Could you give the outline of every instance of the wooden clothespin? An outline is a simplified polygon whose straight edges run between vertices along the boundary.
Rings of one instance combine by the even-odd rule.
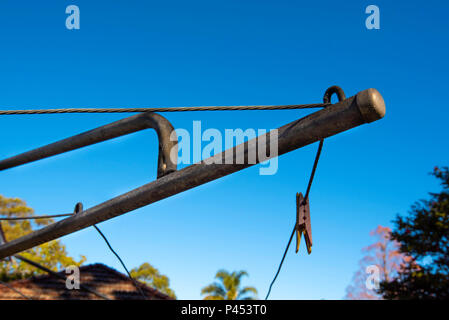
[[[306,201],[301,193],[296,193],[296,206],[297,210],[296,219],[296,253],[298,253],[302,234],[304,234],[304,236],[307,248],[308,254],[312,253],[311,252],[312,242],[311,221],[310,216],[310,211],[308,199]]]

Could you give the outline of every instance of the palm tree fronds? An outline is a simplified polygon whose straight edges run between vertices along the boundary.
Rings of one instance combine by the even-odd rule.
[[[215,275],[215,279],[217,279],[221,282],[215,282],[205,287],[201,291],[201,295],[206,295],[204,299],[207,300],[252,300],[257,299],[257,290],[253,287],[247,287],[241,288],[241,278],[249,274],[245,271],[235,271],[231,273],[224,269],[220,269]]]

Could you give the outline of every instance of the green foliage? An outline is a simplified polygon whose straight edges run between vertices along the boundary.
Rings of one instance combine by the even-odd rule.
[[[449,171],[447,167],[441,169],[435,168],[432,174],[441,181],[443,189],[440,193],[430,193],[430,200],[422,200],[414,205],[407,217],[398,216],[395,221],[396,229],[392,232],[391,237],[400,243],[400,251],[412,257],[411,262],[400,272],[398,277],[391,281],[383,281],[380,290],[385,299],[449,299]]]
[[[67,255],[66,247],[58,240],[54,240],[20,253],[21,255],[46,267],[54,271],[57,271],[70,265],[80,266],[87,259],[82,255],[79,261]],[[16,259],[8,259],[0,261],[0,281],[8,281],[30,277],[44,272]],[[6,240],[10,241],[28,234],[38,227],[47,226],[55,221],[52,219],[39,219],[34,221],[28,220],[6,221],[1,221]],[[16,198],[7,198],[0,195],[0,217],[22,217],[35,215],[33,209],[29,208],[23,200]]]
[[[245,271],[235,271],[231,273],[225,270],[219,270],[216,274],[215,278],[219,280],[219,282],[215,282],[205,287],[201,290],[201,294],[206,296],[203,300],[252,300],[257,299],[257,290],[253,287],[247,287],[241,288],[241,278],[249,274]]]
[[[138,267],[131,270],[130,273],[133,278],[146,284],[151,287],[156,289],[162,292],[175,299],[177,298],[174,292],[169,286],[169,278],[161,273],[154,267],[148,263],[144,263]]]

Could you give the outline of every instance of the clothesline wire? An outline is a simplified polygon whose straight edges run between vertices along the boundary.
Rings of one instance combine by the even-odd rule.
[[[62,217],[68,216],[72,216],[74,214],[72,213],[66,213],[68,214],[63,214],[45,215],[33,216],[15,217],[0,217],[0,221],[8,221],[25,220],[29,220],[46,219]]]
[[[21,115],[44,114],[82,113],[127,113],[150,112],[176,112],[199,111],[232,111],[255,110],[287,110],[302,109],[321,108],[330,105],[330,103],[316,103],[312,104],[301,104],[279,105],[258,105],[236,106],[202,106],[180,107],[148,107],[126,108],[68,108],[46,109],[42,109],[0,110],[0,115]]]
[[[142,289],[137,282],[131,275],[128,269],[123,261],[116,251],[114,250],[106,237],[98,227],[94,224],[93,226],[104,240],[110,250],[117,258],[133,283],[136,288],[142,296],[145,301],[147,298]]]

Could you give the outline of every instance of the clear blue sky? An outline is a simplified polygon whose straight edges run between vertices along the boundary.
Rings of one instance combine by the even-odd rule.
[[[358,265],[362,248],[370,243],[369,231],[380,224],[389,226],[397,213],[405,213],[414,201],[440,188],[429,173],[435,165],[446,165],[449,157],[447,122],[449,113],[447,99],[449,64],[447,1],[254,1],[36,1],[32,2],[4,0],[0,5],[0,108],[67,107],[225,105],[310,103],[320,102],[326,88],[337,83],[349,96],[369,87],[377,88],[386,100],[387,114],[383,120],[357,128],[326,140],[311,195],[314,248],[310,257],[303,246],[298,256],[292,247],[270,297],[274,299],[341,299]],[[100,224],[102,229],[130,268],[148,261],[170,277],[171,284],[180,299],[200,299],[200,288],[209,283],[218,269],[247,270],[250,276],[243,284],[256,286],[264,297],[284,250],[295,216],[295,193],[305,190],[317,144],[280,156],[278,173],[273,176],[259,176],[257,166],[224,178]],[[23,198],[40,214],[69,212],[79,200],[88,208],[155,179],[157,142],[154,132],[145,131],[10,170],[0,172],[0,195]],[[0,158],[4,158],[122,118],[127,115],[48,115],[44,116],[0,116]],[[306,111],[282,111],[166,114],[174,126],[191,130],[193,120],[202,120],[203,128],[275,128],[305,115]],[[89,263],[101,262],[123,271],[94,229],[90,228],[62,238],[71,255],[86,254]],[[378,5],[381,12],[381,30],[365,29],[365,7],[370,4]],[[81,11],[81,30],[65,29],[65,6],[77,4]]]

